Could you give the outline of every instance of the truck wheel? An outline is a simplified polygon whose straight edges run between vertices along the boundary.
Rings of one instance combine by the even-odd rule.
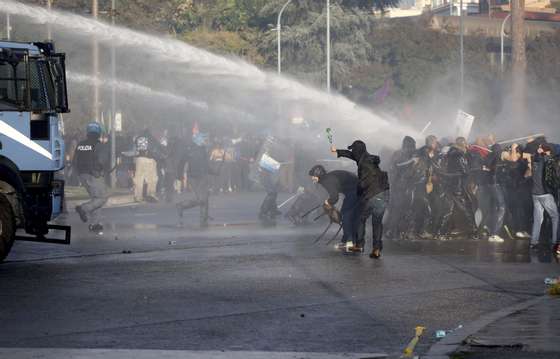
[[[15,219],[13,211],[10,203],[6,197],[2,194],[0,194],[0,261],[2,261],[8,254],[13,244],[15,237]]]

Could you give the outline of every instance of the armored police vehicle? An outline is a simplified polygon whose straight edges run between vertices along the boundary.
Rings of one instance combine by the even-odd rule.
[[[60,114],[68,112],[66,80],[65,75],[65,54],[56,53],[52,43],[24,43],[0,41],[0,262],[7,256],[15,239],[69,243],[70,239],[70,227],[48,224],[63,211],[64,182],[60,172],[64,166],[64,142],[62,136],[62,120]],[[63,240],[45,238],[51,229],[62,230],[66,233]],[[27,234],[15,236],[18,229]]]

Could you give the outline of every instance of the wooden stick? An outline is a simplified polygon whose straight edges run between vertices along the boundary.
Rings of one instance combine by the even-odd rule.
[[[542,134],[533,134],[535,135],[531,135],[523,137],[507,140],[501,141],[497,143],[500,144],[506,144],[514,142],[522,141],[527,140],[533,138],[543,137],[546,135]]]

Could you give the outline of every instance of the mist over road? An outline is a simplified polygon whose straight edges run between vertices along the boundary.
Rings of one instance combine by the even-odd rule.
[[[398,354],[413,336],[415,326],[424,324],[428,329],[418,348],[422,354],[435,342],[434,331],[440,329],[451,329],[474,320],[485,314],[542,294],[542,279],[558,270],[558,265],[545,258],[531,258],[525,241],[495,245],[487,242],[387,242],[383,258],[376,262],[366,256],[344,255],[325,245],[311,243],[324,225],[300,229],[281,222],[275,229],[258,227],[255,220],[260,192],[212,197],[210,214],[215,218],[207,232],[196,229],[197,211],[186,213],[185,228],[178,228],[173,206],[164,204],[105,209],[103,213],[107,224],[104,236],[98,237],[85,232],[74,213],[68,219],[75,231],[73,244],[67,247],[33,243],[17,242],[7,262],[0,266],[0,292],[2,333],[0,347],[47,348],[82,348],[335,353],[349,352]]]

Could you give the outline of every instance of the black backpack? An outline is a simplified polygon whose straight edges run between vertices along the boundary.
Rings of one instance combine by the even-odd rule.
[[[554,159],[550,158],[545,160],[544,173],[544,183],[548,191],[555,195],[557,195],[560,188],[560,172],[558,163]]]

